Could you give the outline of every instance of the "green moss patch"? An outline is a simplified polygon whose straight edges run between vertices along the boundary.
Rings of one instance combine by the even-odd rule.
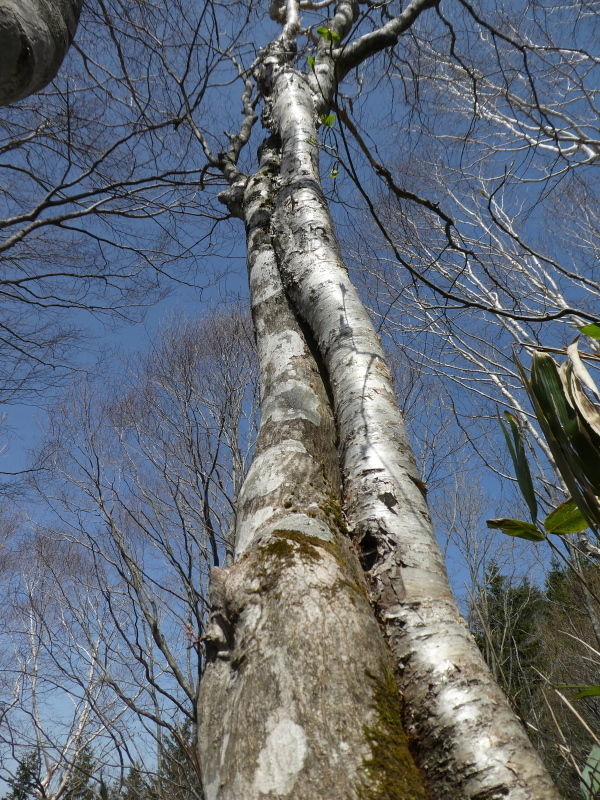
[[[295,548],[293,548],[298,555],[304,560],[314,562],[318,561],[322,558],[321,554],[317,548],[327,545],[328,543],[316,537],[312,537],[293,530],[280,529],[273,531],[273,536],[278,537],[278,541],[286,541],[286,543],[294,542]]]
[[[332,597],[339,591],[351,590],[351,598],[353,602],[359,596],[368,603],[369,599],[360,568],[355,572],[347,562],[344,554],[337,541],[328,541],[301,533],[295,530],[277,529],[272,532],[272,539],[258,547],[251,556],[255,562],[255,575],[260,578],[260,587],[257,591],[272,591],[278,585],[283,571],[293,565],[294,559],[299,558],[307,564],[315,564],[323,558],[325,550],[334,558],[343,576],[330,587],[323,587],[322,592],[325,596]]]
[[[275,530],[272,534],[273,538],[265,544],[260,545],[252,555],[256,565],[255,569],[261,583],[260,591],[271,591],[278,585],[283,571],[292,566],[295,559],[299,557],[306,562],[316,562],[322,558],[321,554],[315,545],[322,546],[330,544],[314,537],[310,537],[293,530]]]
[[[277,558],[284,559],[288,561],[292,559],[295,551],[293,545],[289,543],[286,539],[275,539],[260,548],[260,549],[264,555],[273,556]]]
[[[374,726],[365,726],[365,736],[371,752],[370,757],[365,759],[361,767],[363,777],[357,791],[357,800],[427,800],[428,795],[423,787],[421,776],[411,757],[408,747],[408,741],[402,725],[401,702],[397,686],[392,671],[388,670],[384,678],[380,679],[368,672],[368,677],[375,683],[374,698],[374,707],[377,717]]]

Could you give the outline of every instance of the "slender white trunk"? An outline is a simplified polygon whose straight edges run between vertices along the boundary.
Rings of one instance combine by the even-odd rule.
[[[373,597],[390,643],[405,704],[405,718],[409,735],[416,740],[419,757],[433,795],[438,800],[510,798],[514,800],[551,800],[558,797],[545,770],[481,656],[459,612],[449,586],[441,553],[433,532],[421,482],[379,342],[366,311],[347,275],[320,182],[313,99],[306,77],[288,68],[281,71],[274,84],[271,117],[281,138],[282,157],[273,228],[280,269],[290,299],[315,336],[329,375],[339,436],[344,490],[344,506],[354,536],[372,558],[370,575]]]
[[[318,366],[284,294],[271,241],[270,219],[278,159],[268,145],[263,148],[261,168],[246,186],[244,202],[252,306],[261,371],[261,422],[255,456],[238,501],[235,561],[228,570],[212,570],[210,596],[213,614],[206,640],[208,664],[201,683],[199,746],[206,800],[250,800],[284,798],[291,800],[344,800],[395,797],[399,800],[426,800],[421,780],[408,751],[389,651],[371,608],[358,558],[345,535],[340,502],[340,480],[332,411]],[[395,794],[380,794],[392,786]]]
[[[54,78],[64,58],[74,36],[83,0],[0,0],[0,105],[7,105],[40,90]]]

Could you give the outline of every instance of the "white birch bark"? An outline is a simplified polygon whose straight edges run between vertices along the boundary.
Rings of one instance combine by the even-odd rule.
[[[404,800],[425,800],[426,795],[407,748],[389,653],[371,608],[358,559],[343,533],[339,491],[340,483],[333,416],[319,370],[283,291],[270,236],[270,219],[278,162],[268,147],[264,147],[260,171],[246,184],[243,207],[247,232],[251,296],[261,371],[262,415],[255,456],[238,501],[235,562],[226,570],[212,570],[210,596],[213,614],[206,640],[208,664],[202,681],[199,708],[199,748],[206,800],[250,800],[284,798],[298,800],[380,798],[379,788],[394,784],[395,796]]]
[[[326,366],[334,397],[335,417],[339,432],[346,510],[353,534],[366,551],[374,551],[370,575],[374,599],[389,639],[405,703],[405,716],[409,734],[417,740],[420,764],[425,771],[433,796],[439,800],[510,798],[514,800],[550,800],[559,797],[531,744],[488,669],[460,615],[449,586],[442,556],[432,529],[423,491],[381,347],[366,311],[349,280],[320,183],[315,122],[315,106],[306,76],[284,67],[274,82],[271,117],[282,143],[282,159],[273,225],[274,241],[287,292],[299,314],[309,323]]]
[[[0,105],[7,105],[38,91],[48,84],[55,76],[64,58],[74,36],[83,0],[0,0]]]

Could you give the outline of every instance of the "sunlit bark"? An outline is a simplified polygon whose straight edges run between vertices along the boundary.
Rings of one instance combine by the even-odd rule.
[[[202,682],[200,706],[200,751],[207,800],[268,797],[310,800],[319,797],[374,797],[379,788],[395,780],[399,798],[425,798],[420,777],[412,762],[402,728],[390,657],[371,607],[358,558],[345,536],[333,416],[319,365],[309,348],[310,337],[295,318],[284,294],[271,238],[270,219],[278,160],[270,145],[265,145],[260,171],[247,183],[243,206],[247,235],[252,305],[261,369],[262,416],[255,457],[238,502],[235,563],[227,570],[214,569],[211,578],[212,624],[206,637],[209,662]]]
[[[409,732],[418,739],[420,760],[436,798],[477,797],[551,798],[557,796],[537,756],[487,668],[458,611],[449,586],[442,557],[432,529],[423,491],[382,350],[366,311],[347,276],[329,212],[320,185],[313,101],[305,78],[288,69],[276,81],[272,109],[282,141],[282,159],[274,222],[274,239],[286,288],[296,308],[315,334],[331,383],[340,442],[345,509],[353,535],[371,555],[370,572],[374,599],[387,632],[404,697]]]
[[[358,15],[358,5],[347,0],[338,2],[308,75],[290,68],[299,24],[296,4],[291,0],[281,36],[264,49],[255,75],[266,104],[262,121],[274,133],[258,173],[248,179],[231,167],[231,159],[221,168],[233,187],[221,199],[246,223],[251,292],[261,365],[263,418],[254,461],[239,499],[235,563],[226,571],[213,572],[213,624],[207,641],[212,660],[205,678],[201,740],[209,800],[268,794],[273,797],[330,796],[329,765],[339,760],[339,745],[329,731],[322,763],[303,755],[330,730],[330,715],[303,717],[305,698],[315,693],[313,680],[330,687],[325,659],[345,660],[346,648],[339,640],[339,624],[362,639],[344,594],[336,595],[335,622],[330,622],[331,603],[310,617],[317,597],[341,579],[313,566],[330,558],[331,520],[319,514],[331,486],[335,509],[339,507],[337,470],[324,472],[325,486],[319,479],[320,463],[335,464],[335,450],[323,461],[323,427],[330,411],[323,388],[330,390],[342,476],[342,507],[370,578],[371,598],[388,637],[398,682],[404,693],[404,718],[431,795],[436,798],[502,798],[551,800],[559,795],[483,660],[458,611],[449,586],[443,560],[432,529],[421,483],[380,344],[368,315],[348,277],[320,181],[316,121],[330,109],[337,82],[346,69],[393,43],[431,3],[414,0],[393,23],[393,42],[387,26],[359,38],[336,56],[333,43],[345,39]],[[344,771],[351,776],[342,793],[353,795],[361,750],[360,736]],[[320,389],[307,349],[312,340],[325,386]],[[362,643],[355,645],[351,662],[361,670]],[[310,635],[316,619],[323,633],[316,645]],[[241,720],[252,720],[252,736],[241,732]],[[307,536],[315,555],[308,559],[302,548]],[[271,736],[283,719],[290,731]],[[344,717],[351,709],[336,702],[335,711]],[[356,716],[366,699],[364,692],[351,713]],[[328,640],[328,656],[322,655],[321,642]],[[286,687],[293,683],[298,687],[291,698]],[[279,596],[275,610],[270,600],[273,591]],[[334,547],[343,546],[336,532]]]

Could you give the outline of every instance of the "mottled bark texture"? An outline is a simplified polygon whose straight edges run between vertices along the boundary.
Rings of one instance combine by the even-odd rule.
[[[63,60],[74,36],[83,0],[0,0],[0,105],[7,105],[40,90],[54,78]]]
[[[252,307],[261,367],[262,416],[254,461],[239,499],[235,560],[228,570],[214,569],[211,578],[212,621],[207,636],[208,662],[200,693],[199,745],[207,800],[250,800],[284,798],[299,800],[373,799],[424,800],[426,796],[408,750],[388,648],[369,603],[363,572],[346,532],[340,504],[340,480],[332,410],[319,367],[284,294],[272,244],[270,222],[278,160],[269,143],[263,149],[260,171],[247,184],[242,208],[246,223]]]

